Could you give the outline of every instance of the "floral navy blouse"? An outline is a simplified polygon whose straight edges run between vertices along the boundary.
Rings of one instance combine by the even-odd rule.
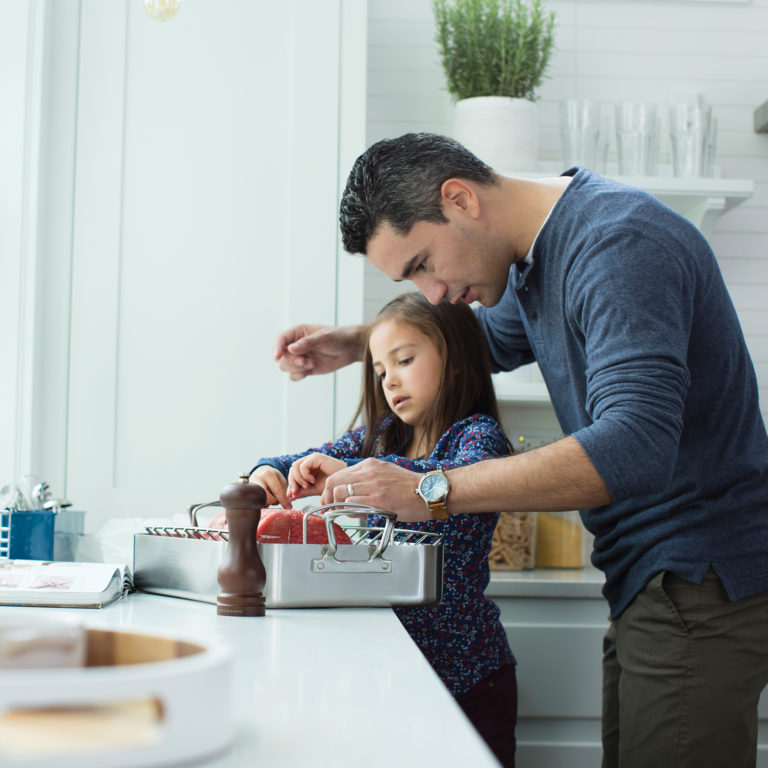
[[[492,538],[499,513],[452,514],[446,521],[398,522],[397,527],[442,533],[444,548],[443,600],[437,605],[394,609],[402,624],[454,696],[460,696],[494,671],[514,661],[499,615],[498,606],[483,595],[490,578],[488,559]],[[448,469],[508,454],[507,437],[497,422],[487,415],[475,414],[457,423],[442,435],[428,459],[413,460],[393,454],[375,457],[421,473],[437,468]],[[364,458],[361,454],[366,428],[362,426],[344,434],[339,440],[297,454],[259,460],[258,465],[271,465],[286,476],[293,462],[309,453],[318,452],[341,459],[351,466]],[[368,517],[370,525],[383,525],[383,519],[373,515]]]

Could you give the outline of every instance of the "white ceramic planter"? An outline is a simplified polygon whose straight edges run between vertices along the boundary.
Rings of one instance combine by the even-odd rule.
[[[491,96],[470,98],[458,101],[455,106],[453,136],[461,143],[496,170],[500,172],[533,171],[537,160],[539,139],[538,128],[538,105],[530,100]]]

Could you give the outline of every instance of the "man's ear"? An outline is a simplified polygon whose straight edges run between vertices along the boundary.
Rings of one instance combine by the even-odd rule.
[[[448,210],[452,208],[464,213],[468,214],[473,218],[477,218],[479,211],[479,200],[474,186],[464,180],[457,178],[449,178],[441,185],[441,199],[444,209]]]

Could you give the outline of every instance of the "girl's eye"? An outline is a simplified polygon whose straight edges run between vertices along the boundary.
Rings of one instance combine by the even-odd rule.
[[[405,365],[409,365],[413,360],[413,356],[410,357],[406,358],[405,358],[399,361],[399,364],[405,366]]]
[[[419,263],[415,268],[414,271],[417,272],[422,271],[426,271],[427,261],[427,259],[425,259]]]
[[[385,374],[386,375],[384,371],[378,372],[374,371],[374,374],[379,381],[381,381],[385,378]]]

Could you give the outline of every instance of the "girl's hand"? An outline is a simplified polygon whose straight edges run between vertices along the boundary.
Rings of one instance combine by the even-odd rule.
[[[268,465],[262,465],[255,470],[250,476],[249,482],[260,485],[266,492],[268,505],[280,504],[284,508],[289,509],[292,505],[286,493],[288,485],[286,478],[276,469]]]
[[[319,495],[323,492],[327,478],[335,472],[346,467],[346,463],[341,460],[316,452],[297,460],[290,468],[288,478],[287,497],[292,500],[306,496]]]

